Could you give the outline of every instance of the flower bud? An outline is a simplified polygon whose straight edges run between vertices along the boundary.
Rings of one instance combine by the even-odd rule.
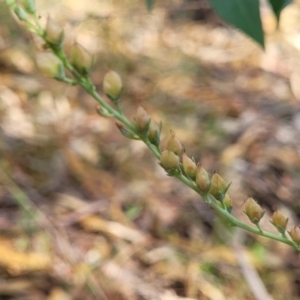
[[[135,117],[135,121],[136,125],[140,131],[144,132],[148,130],[151,122],[151,119],[146,110],[140,105],[139,105],[138,109],[137,109]]]
[[[166,149],[171,151],[180,156],[183,153],[184,149],[184,148],[180,141],[175,135],[174,131],[172,130],[170,130],[170,133],[168,137],[166,145]]]
[[[103,90],[106,95],[114,102],[116,102],[119,100],[121,93],[123,87],[121,78],[117,72],[111,70],[104,76],[103,85]]]
[[[44,53],[39,53],[37,56],[37,65],[43,75],[47,77],[62,78],[64,77],[64,70],[62,62],[53,54],[49,52],[42,52]]]
[[[166,149],[166,150],[163,151],[161,155],[160,162],[163,168],[167,170],[172,169],[178,168],[179,166],[179,157],[173,152]]]
[[[288,218],[285,218],[285,217],[279,210],[275,211],[272,217],[272,222],[271,222],[277,229],[280,233],[284,233],[285,230],[288,222]]]
[[[76,43],[72,48],[71,53],[71,62],[73,66],[79,73],[83,75],[87,75],[89,72],[91,68],[92,64],[92,57],[90,53],[82,46],[80,44]]]
[[[231,213],[233,205],[232,202],[232,200],[228,193],[226,193],[223,200],[223,204],[228,212]]]
[[[64,34],[63,30],[52,18],[48,17],[47,23],[45,31],[45,37],[47,41],[53,45],[58,46],[56,47],[61,47],[63,42]]]
[[[289,232],[289,234],[294,242],[298,244],[300,244],[300,230],[299,226],[294,226]]]
[[[34,14],[36,11],[35,1],[33,0],[23,0],[23,6],[28,13],[30,14]]]
[[[182,160],[183,167],[184,171],[190,178],[194,180],[196,178],[197,168],[196,163],[190,158],[185,154],[187,153],[183,153]]]
[[[196,184],[199,189],[204,192],[208,192],[208,191],[210,187],[211,181],[209,175],[205,169],[200,165],[199,165],[196,172]]]
[[[139,139],[139,137],[135,135],[132,131],[126,128],[121,122],[118,121],[114,123],[116,124],[116,125],[118,129],[119,129],[123,136],[124,136],[130,139]]]
[[[210,191],[209,191],[216,199],[220,201],[223,200],[224,197],[227,190],[227,186],[225,182],[221,176],[217,173],[216,172],[212,175],[211,180],[211,184]]]
[[[97,108],[97,112],[100,116],[107,117],[113,117],[113,114],[112,114],[106,109],[104,107],[98,106]]]
[[[261,207],[254,199],[250,197],[246,202],[246,205],[244,213],[246,214],[252,223],[257,224],[259,223],[265,212]]]
[[[16,6],[14,9],[15,14],[16,14],[20,21],[26,21],[28,19],[28,15],[27,14],[23,8],[19,6]]]
[[[160,142],[160,135],[161,129],[159,125],[154,121],[151,119],[149,127],[148,138],[151,143],[158,146]]]

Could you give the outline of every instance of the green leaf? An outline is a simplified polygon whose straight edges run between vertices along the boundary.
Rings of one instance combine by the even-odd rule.
[[[288,5],[294,1],[292,0],[268,0],[272,8],[277,20],[277,26],[279,25],[280,15],[281,11]]]
[[[153,7],[154,3],[154,0],[146,0],[146,4],[147,4],[148,11],[151,11]]]
[[[241,30],[253,39],[263,47],[264,47],[264,37],[260,15],[259,6],[259,0],[209,0],[209,1],[219,16],[225,21],[236,27]]]

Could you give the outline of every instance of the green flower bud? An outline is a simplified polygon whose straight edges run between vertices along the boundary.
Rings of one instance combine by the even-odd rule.
[[[179,157],[173,152],[168,150],[164,150],[161,155],[160,162],[163,168],[167,170],[174,169],[179,167]]]
[[[223,204],[228,212],[231,213],[233,205],[232,202],[232,200],[228,193],[226,193],[223,200]]]
[[[201,191],[207,193],[210,188],[211,182],[210,177],[206,170],[200,165],[199,165],[197,169],[196,178],[196,184],[197,186]]]
[[[71,53],[71,62],[73,66],[80,74],[84,75],[88,75],[90,71],[92,64],[92,57],[88,51],[82,46],[80,44],[76,43],[72,48]]]
[[[151,119],[150,122],[148,136],[149,141],[153,144],[157,146],[160,144],[160,138],[161,128],[156,122]]]
[[[175,135],[174,131],[172,130],[170,130],[170,133],[168,137],[166,145],[166,149],[171,151],[180,156],[183,152],[184,151],[184,147],[183,146],[179,140]]]
[[[14,9],[15,14],[16,14],[20,21],[26,21],[28,19],[28,15],[27,14],[23,8],[19,6],[16,6]]]
[[[288,218],[284,218],[286,217],[279,211],[275,211],[272,217],[272,221],[271,222],[277,229],[280,233],[284,233],[285,232],[288,221]]]
[[[289,234],[294,242],[298,244],[300,244],[300,230],[299,226],[294,226],[289,232]]]
[[[135,121],[136,125],[140,131],[144,132],[148,131],[151,121],[151,119],[146,110],[140,105],[139,106],[137,109],[135,117]]]
[[[61,47],[63,42],[64,37],[64,33],[62,27],[57,24],[52,18],[48,17],[47,23],[45,31],[45,37],[48,42],[57,47]]]
[[[259,223],[265,212],[261,207],[254,199],[250,197],[246,202],[245,210],[244,212],[248,217],[252,223],[257,224]]]
[[[23,6],[28,13],[30,14],[34,14],[36,11],[35,1],[33,0],[23,0]]]
[[[43,75],[47,77],[62,78],[64,77],[64,68],[62,63],[55,55],[50,52],[42,52],[44,53],[39,53],[37,56],[37,65]]]
[[[117,72],[110,70],[105,76],[103,82],[103,90],[106,95],[114,102],[118,102],[122,91],[123,86],[121,78]]]
[[[104,107],[98,106],[97,108],[97,112],[100,116],[107,117],[113,117],[113,114],[112,114],[106,109]]]
[[[211,181],[210,194],[211,194],[219,201],[223,199],[227,190],[227,186],[225,182],[221,176],[217,173],[215,172],[212,176]]]
[[[190,178],[194,180],[196,178],[197,168],[196,163],[190,158],[185,154],[187,153],[183,153],[182,160],[183,167],[184,171]]]
[[[119,129],[123,136],[128,137],[126,138],[138,140],[139,138],[139,137],[135,135],[132,131],[126,128],[121,122],[118,121],[114,123],[116,124],[116,125],[118,129]]]

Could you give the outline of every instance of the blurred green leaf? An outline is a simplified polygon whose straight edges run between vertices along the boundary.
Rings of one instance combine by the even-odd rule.
[[[151,11],[153,7],[154,3],[154,0],[146,0],[146,4],[147,4],[148,11]]]
[[[288,5],[294,1],[292,0],[268,0],[272,8],[277,20],[277,25],[279,24],[280,16],[282,10]]]
[[[131,206],[125,211],[126,216],[131,220],[133,220],[137,218],[140,214],[142,211],[142,207],[135,205]]]
[[[209,0],[212,6],[221,18],[225,21],[241,30],[253,39],[263,47],[264,47],[264,37],[260,15],[259,4],[259,0]],[[276,0],[272,0],[275,2]]]

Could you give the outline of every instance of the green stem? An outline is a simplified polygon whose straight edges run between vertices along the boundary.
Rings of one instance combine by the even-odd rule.
[[[62,48],[56,48],[45,40],[45,33],[39,24],[38,20],[35,18],[35,26],[32,24],[26,24],[30,29],[34,29],[39,36],[43,38],[47,45],[51,48],[53,52],[62,62],[64,66],[73,76],[75,80],[73,80],[68,78],[58,79],[69,84],[78,84],[89,94],[106,110],[115,118],[127,127],[127,129],[139,137],[148,147],[158,160],[160,159],[160,151],[158,147],[149,142],[148,138],[145,134],[140,132],[137,127],[124,116],[120,105],[117,105],[117,109],[115,109],[106,102],[97,92],[93,83],[89,77],[79,74],[68,60]],[[258,224],[257,228],[243,223],[229,213],[224,207],[220,207],[216,200],[210,195],[199,190],[195,183],[180,172],[174,172],[173,176],[178,179],[197,193],[215,210],[228,220],[229,223],[233,226],[238,227],[250,232],[287,244],[300,251],[300,246],[290,240],[284,235],[280,236],[267,231],[263,231]]]
[[[64,65],[72,74],[81,86],[103,107],[114,117],[126,126],[130,130],[138,136],[143,141],[156,157],[158,159],[160,159],[160,152],[158,148],[154,145],[150,143],[147,137],[143,134],[141,134],[134,124],[133,124],[124,116],[120,110],[119,111],[115,109],[105,102],[103,98],[98,94],[94,85],[90,79],[83,77],[76,72],[72,66],[68,61],[64,53],[61,49],[53,49],[56,55],[60,58]],[[173,175],[175,177],[192,189],[197,193],[215,210],[225,217],[232,226],[238,227],[250,232],[275,240],[276,240],[291,246],[296,249],[300,251],[300,248],[297,244],[285,237],[271,233],[272,232],[262,231],[260,227],[256,228],[243,223],[233,216],[225,209],[219,206],[216,200],[210,195],[199,190],[195,183],[186,177],[180,172]]]
[[[158,160],[160,157],[160,153],[155,145],[151,144],[148,139],[148,138],[141,134],[134,124],[133,124],[121,113],[112,107],[107,103],[105,101],[97,92],[95,88],[95,87],[91,81],[89,81],[89,85],[88,86],[84,85],[83,86],[88,93],[103,107],[118,120],[122,123],[130,130],[135,134],[143,141],[156,157]]]
[[[211,201],[211,206],[217,211],[225,217],[233,226],[241,228],[249,232],[250,232],[275,240],[279,241],[293,247],[294,248],[300,251],[300,249],[298,245],[292,241],[285,237],[266,231],[260,229],[252,226],[246,225],[248,224],[243,223],[233,216],[228,212],[222,208],[217,205],[219,204],[212,202]],[[211,197],[210,195],[206,195],[206,197]]]
[[[226,218],[231,225],[237,227],[241,228],[247,231],[275,240],[279,241],[288,245],[300,251],[300,247],[295,243],[287,238],[267,231],[262,230],[258,228],[243,223],[236,218],[232,215],[226,210],[224,208],[220,207],[216,200],[210,195],[202,192],[197,188],[197,186],[182,174],[176,174],[174,176],[201,196],[205,201],[207,203],[216,211]]]
[[[59,81],[64,82],[71,85],[75,85],[79,83],[77,81],[66,77],[61,77],[63,78],[54,78],[57,79]]]

